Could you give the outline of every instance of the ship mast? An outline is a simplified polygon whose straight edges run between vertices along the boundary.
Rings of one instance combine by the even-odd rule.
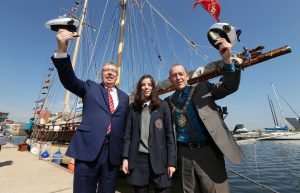
[[[277,94],[277,93],[273,84],[274,83],[271,83],[273,91],[275,95],[278,105],[280,109],[281,114],[283,119],[283,121],[286,127],[287,124],[285,120],[285,116],[284,115],[283,110],[279,102],[279,100]]]
[[[273,119],[274,125],[275,127],[279,127],[279,126],[276,114],[273,103],[269,96],[270,95],[267,95],[269,103],[269,104],[271,111]]]
[[[122,16],[120,26],[120,32],[118,50],[117,65],[118,75],[119,75],[116,82],[116,86],[119,87],[120,83],[120,79],[121,69],[122,58],[124,43],[124,33],[125,29],[126,13],[126,4],[127,0],[119,0],[119,3],[121,7],[122,11]]]
[[[72,67],[74,71],[76,67],[76,65],[78,55],[79,47],[81,39],[81,36],[85,19],[86,13],[88,2],[88,0],[85,0],[85,2],[82,10],[80,23],[79,27],[78,32],[79,37],[76,40],[72,62]],[[66,93],[66,95],[64,107],[64,112],[70,112],[70,106],[69,108],[70,98],[70,91],[67,90]]]

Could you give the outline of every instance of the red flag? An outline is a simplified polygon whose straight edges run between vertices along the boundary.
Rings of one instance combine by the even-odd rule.
[[[196,0],[198,1],[194,4],[193,9],[197,6],[199,5],[197,4],[202,4],[206,11],[207,10],[218,22],[220,21],[219,18],[220,13],[221,9],[220,4],[216,1],[218,0]]]

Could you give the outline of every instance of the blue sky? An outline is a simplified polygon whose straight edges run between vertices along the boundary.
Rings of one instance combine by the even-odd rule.
[[[270,60],[246,69],[242,73],[242,78],[239,91],[216,103],[228,107],[229,114],[226,121],[231,130],[237,123],[243,123],[249,129],[272,127],[273,123],[266,95],[268,94],[273,98],[273,102],[276,103],[271,86],[272,81],[276,88],[296,111],[300,113],[299,68],[300,47],[299,40],[300,23],[298,20],[300,16],[299,10],[300,2],[295,0],[278,1],[264,0],[241,1],[233,0],[219,0],[222,8],[220,18],[221,22],[227,22],[241,29],[242,33],[241,37],[242,43],[237,45],[234,51],[242,51],[242,44],[248,48],[253,48],[259,45],[264,45],[266,51],[288,45],[292,48],[292,53]],[[10,112],[9,118],[18,121],[27,121],[32,115],[32,110],[38,97],[43,79],[49,64],[49,59],[56,47],[55,33],[45,28],[44,23],[48,20],[55,18],[63,13],[59,9],[63,7],[70,9],[75,1],[65,0],[45,0],[41,1],[35,0],[23,1],[11,0],[2,2],[0,8],[1,23],[0,50],[1,55],[0,64],[0,111]],[[210,26],[216,22],[201,6],[192,11],[193,0],[155,0],[182,29],[199,44],[210,47],[206,38],[206,34]],[[217,52],[211,48],[202,50],[213,60],[219,59]],[[295,117],[294,113],[280,100],[285,116]],[[91,9],[100,5],[99,1],[90,0]],[[199,65],[205,65],[207,61],[199,59]],[[179,53],[179,62],[184,63]],[[90,16],[96,17],[96,14]],[[173,62],[177,62],[175,58]],[[194,62],[194,66],[198,65]]]

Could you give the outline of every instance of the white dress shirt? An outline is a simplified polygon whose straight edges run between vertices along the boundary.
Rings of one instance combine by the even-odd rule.
[[[119,103],[119,101],[117,93],[117,89],[114,87],[112,87],[110,93],[110,94],[112,97],[114,105],[114,110],[115,110]],[[107,89],[106,85],[105,88]]]

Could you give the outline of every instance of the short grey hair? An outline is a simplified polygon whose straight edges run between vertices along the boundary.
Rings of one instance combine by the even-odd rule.
[[[111,61],[104,63],[102,66],[101,72],[102,72],[105,66],[109,65],[114,66],[117,70],[117,75],[118,73],[118,66],[112,61]]]
[[[182,66],[184,69],[186,73],[188,73],[184,65],[176,63],[177,64],[173,64],[170,69],[169,72],[169,76],[171,76],[171,71],[174,67],[178,66]]]

